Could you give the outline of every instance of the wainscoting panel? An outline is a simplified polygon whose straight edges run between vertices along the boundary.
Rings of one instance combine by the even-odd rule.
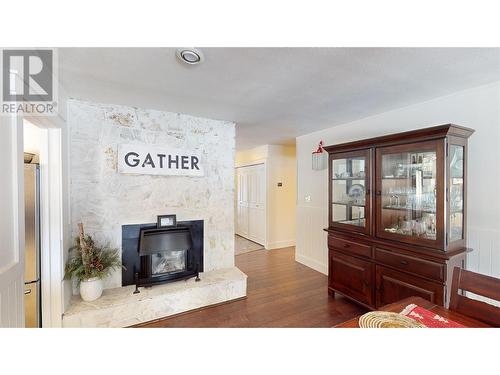
[[[324,208],[297,205],[297,227],[296,250],[296,261],[316,270],[324,274],[328,273],[327,233],[323,229],[328,226],[328,210]]]
[[[483,229],[471,226],[468,227],[468,247],[474,250],[467,255],[467,269],[476,272],[500,278],[500,230]]]
[[[19,296],[22,293],[23,289],[17,280],[12,281],[7,284],[8,280],[3,280],[0,277],[0,327],[23,327],[24,323],[21,319],[25,315],[19,311],[21,311],[23,307],[22,303],[23,299]]]
[[[467,246],[473,250],[467,256],[467,269],[471,271],[500,278],[500,231],[484,229],[469,226],[468,231],[468,242]],[[483,301],[500,307],[500,302],[488,299],[484,297],[468,292],[467,296],[471,298]]]

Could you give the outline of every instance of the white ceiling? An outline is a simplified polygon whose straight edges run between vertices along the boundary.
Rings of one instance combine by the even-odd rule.
[[[500,80],[500,48],[311,48],[203,48],[206,62],[197,66],[188,66],[177,61],[174,48],[60,48],[60,80],[69,97],[96,102],[128,105],[189,114],[209,118],[235,121],[237,125],[237,149],[243,149],[262,144],[289,144],[297,136],[469,88]]]

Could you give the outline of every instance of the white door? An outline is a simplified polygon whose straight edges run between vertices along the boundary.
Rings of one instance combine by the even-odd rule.
[[[254,166],[241,167],[237,169],[237,203],[236,207],[237,223],[236,232],[240,235],[265,246],[266,238],[266,176],[264,164],[252,165]]]
[[[22,119],[0,116],[0,155],[2,176],[0,180],[0,327],[24,327],[24,199],[23,176],[24,172],[23,163],[23,132]]]
[[[241,168],[237,169],[237,202],[236,206],[237,210],[237,224],[236,233],[242,236],[248,236],[248,204],[247,191],[248,193],[247,184],[247,176],[246,171]]]
[[[266,218],[265,201],[266,187],[265,168],[263,164],[258,164],[260,165],[252,166],[249,174],[251,177],[249,184],[250,197],[248,207],[249,207],[248,211],[249,231],[250,239],[261,244],[265,244],[266,230]]]

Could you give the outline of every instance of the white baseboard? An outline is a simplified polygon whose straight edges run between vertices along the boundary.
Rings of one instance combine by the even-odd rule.
[[[295,240],[287,240],[283,241],[279,241],[270,243],[267,244],[266,249],[270,250],[272,249],[276,249],[290,247],[295,246],[296,244]]]
[[[242,234],[237,232],[235,232],[236,235],[243,238],[256,243],[265,247],[264,241],[262,241],[251,236]]]
[[[296,261],[319,272],[323,274],[328,275],[328,265],[317,261],[317,260],[311,258],[303,255],[299,254],[296,253],[295,258]]]

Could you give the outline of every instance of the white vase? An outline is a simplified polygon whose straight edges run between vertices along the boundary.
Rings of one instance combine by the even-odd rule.
[[[93,301],[101,297],[103,289],[103,284],[101,279],[96,277],[81,281],[80,286],[80,293],[81,297],[84,301],[89,302]]]

